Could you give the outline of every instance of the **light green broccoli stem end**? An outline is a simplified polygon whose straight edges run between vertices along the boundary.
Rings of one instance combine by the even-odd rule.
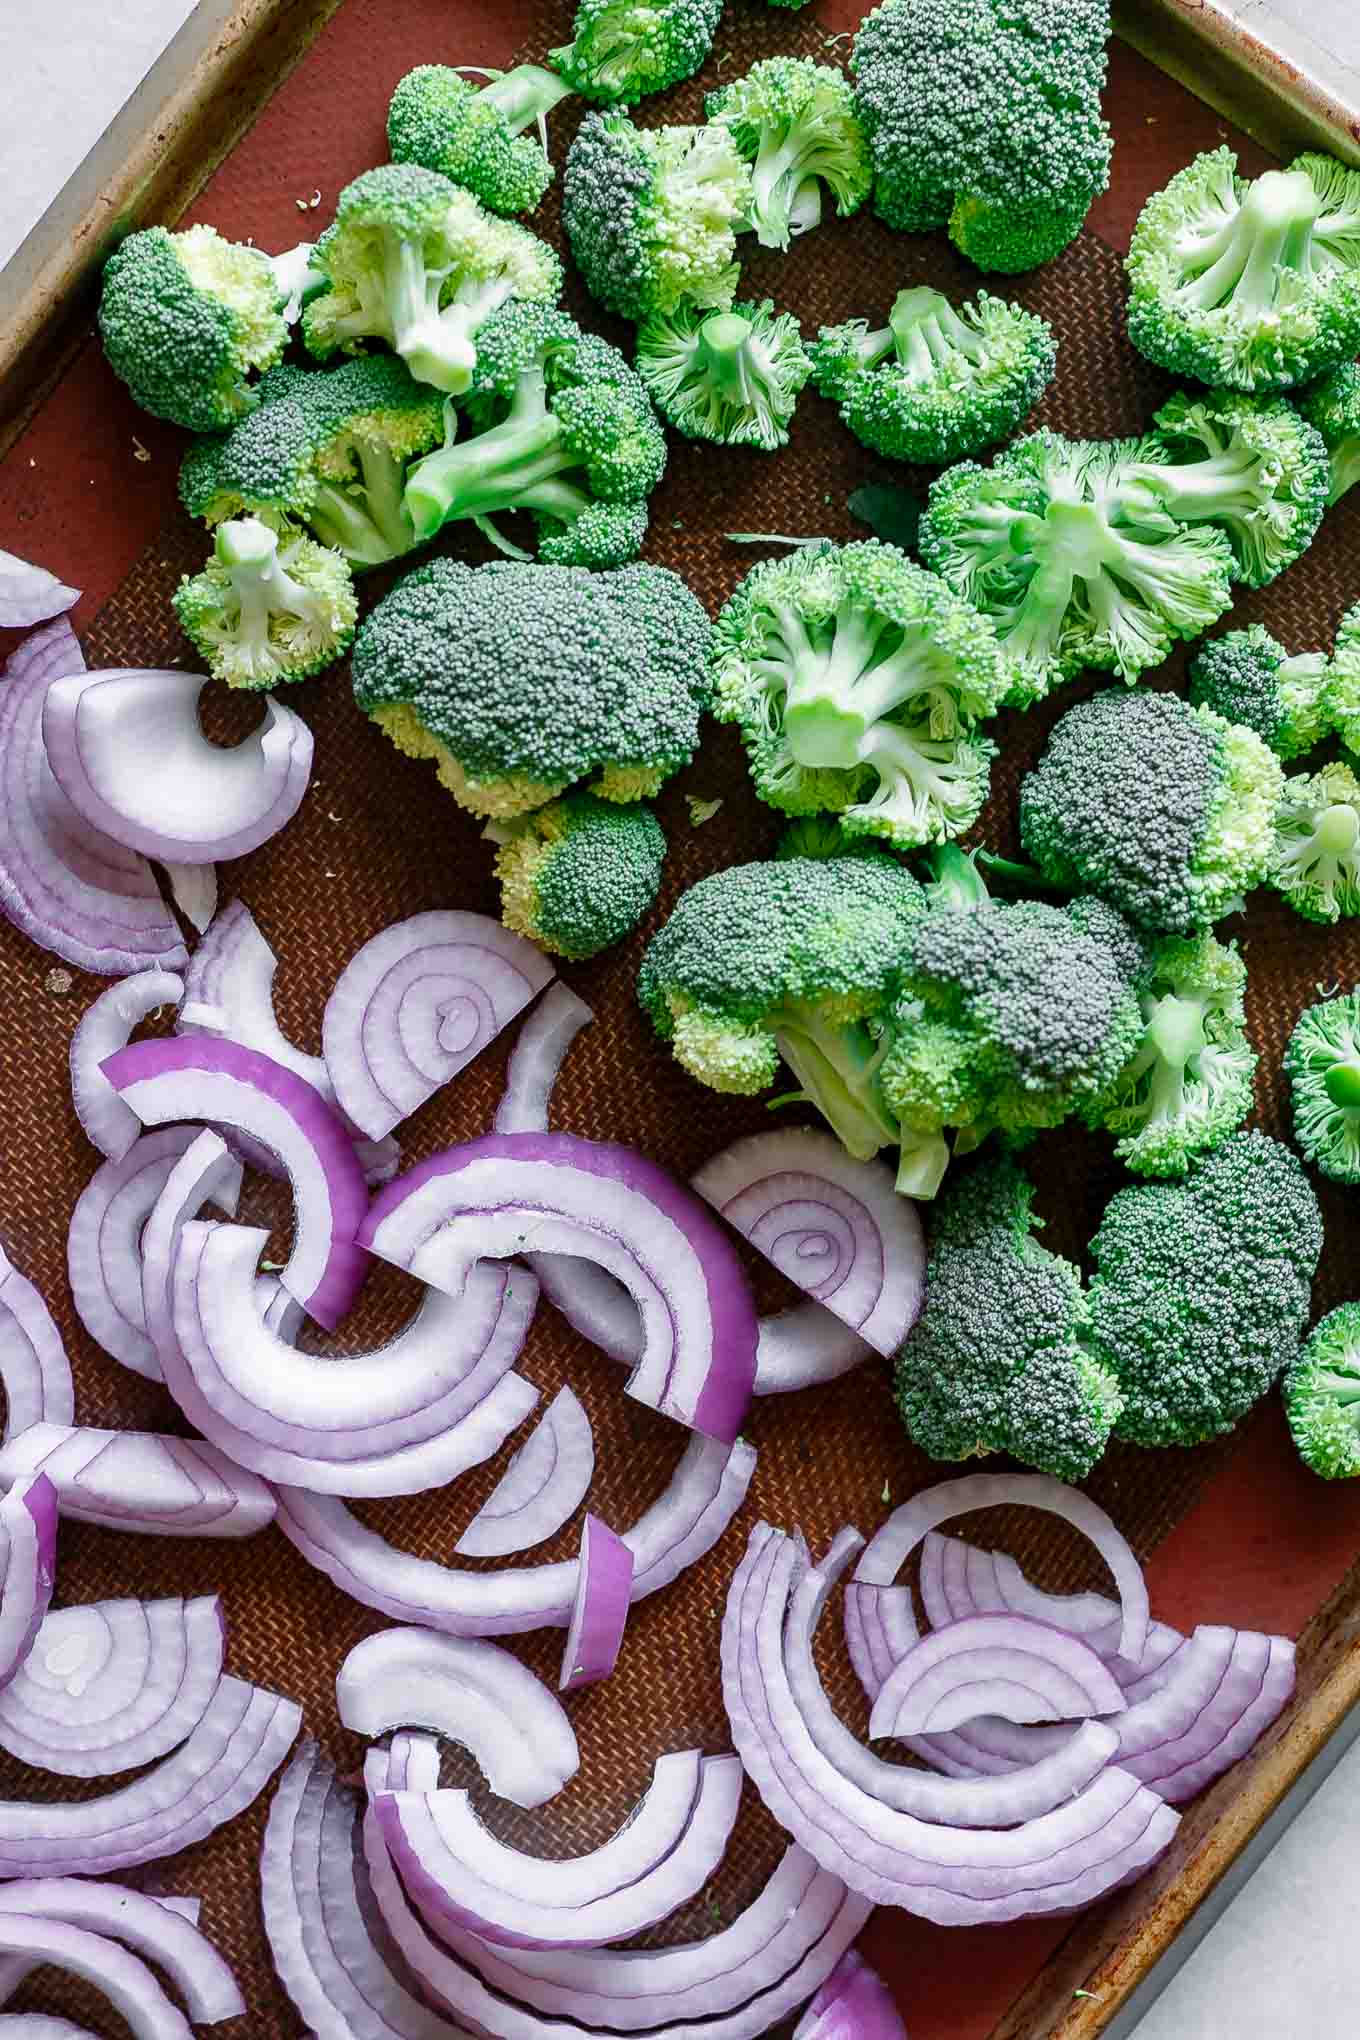
[[[280,564],[277,533],[257,519],[248,518],[220,524],[215,535],[215,555],[228,572],[240,613],[234,635],[250,652],[263,654],[269,646],[271,613],[286,611],[313,625],[324,625],[328,619],[327,603],[316,592],[303,586]]]
[[[894,303],[889,322],[898,361],[910,382],[923,385],[939,379],[942,370],[949,371],[952,356],[961,355],[974,364],[984,359],[985,351],[980,335],[962,319],[942,294],[926,286],[901,291]]]
[[[469,389],[476,363],[476,350],[468,336],[466,316],[459,318],[440,311],[440,297],[448,270],[428,267],[419,243],[400,237],[389,246],[385,267],[394,347],[417,379],[449,394],[460,394]]]
[[[793,653],[785,712],[786,735],[795,761],[808,769],[852,769],[868,760],[871,745],[883,734],[875,727],[912,698],[926,695],[940,681],[927,651],[905,642],[884,654],[883,642],[892,627],[855,605],[838,612],[830,645],[816,645],[797,616],[781,616],[782,632]]]
[[[497,108],[512,134],[518,135],[544,119],[561,100],[571,94],[572,88],[554,72],[542,66],[525,64],[496,76],[480,90],[479,97]]]
[[[1323,205],[1311,178],[1301,170],[1268,171],[1251,184],[1233,218],[1190,251],[1195,274],[1176,291],[1176,300],[1188,309],[1209,311],[1230,303],[1247,318],[1269,312],[1276,300],[1281,271],[1312,274],[1313,231]]]
[[[883,1051],[863,1027],[825,1022],[815,1012],[801,1009],[774,1016],[771,1023],[780,1054],[799,1080],[801,1098],[818,1109],[849,1154],[859,1160],[871,1160],[882,1148],[897,1144],[901,1131],[878,1097],[876,1074]]]
[[[1339,1109],[1348,1110],[1360,1109],[1360,1058],[1347,1061],[1337,1061],[1328,1066],[1323,1077],[1323,1087],[1330,1102]]]
[[[533,508],[571,520],[587,500],[573,488],[563,500],[558,476],[578,462],[563,447],[560,425],[548,407],[542,368],[522,376],[508,414],[502,422],[461,443],[452,439],[456,424],[450,407],[447,444],[420,461],[408,476],[402,501],[418,539],[429,539],[447,522],[463,519],[483,519],[514,508]]]

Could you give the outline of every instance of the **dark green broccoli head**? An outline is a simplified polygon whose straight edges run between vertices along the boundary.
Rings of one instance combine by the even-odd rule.
[[[404,76],[397,85],[389,107],[386,132],[393,161],[416,164],[440,174],[468,190],[490,210],[503,216],[529,212],[538,206],[554,174],[544,138],[546,114],[570,92],[570,86],[550,70],[525,64],[478,84],[444,65],[421,65]]]
[[[573,793],[534,811],[515,824],[496,854],[496,873],[502,889],[502,921],[551,953],[573,960],[587,959],[626,937],[656,900],[666,848],[665,838],[653,813],[646,805],[621,806],[588,793]]]
[[[747,222],[762,245],[785,249],[793,237],[819,224],[824,184],[842,217],[855,213],[866,201],[874,179],[866,137],[854,108],[850,86],[841,71],[807,58],[777,56],[757,62],[744,77],[724,84],[705,96],[707,118],[728,128],[741,153],[752,168],[752,198]]]
[[[1329,720],[1329,666],[1325,653],[1289,654],[1261,624],[1251,624],[1203,644],[1189,663],[1189,700],[1255,732],[1281,758],[1287,761],[1313,748],[1327,732]]]
[[[603,104],[629,105],[652,93],[661,92],[693,75],[707,57],[721,12],[721,0],[578,0],[571,44],[551,51],[549,61],[576,93]]]
[[[1301,1014],[1286,1050],[1283,1069],[1290,1082],[1295,1138],[1307,1158],[1329,1179],[1348,1184],[1360,1183],[1360,990],[1321,1000]]]
[[[684,303],[668,314],[655,314],[638,333],[637,369],[664,418],[687,437],[772,451],[787,443],[789,420],[811,369],[796,318],[767,301],[735,303],[730,312],[706,313]]]
[[[1290,1365],[1284,1384],[1285,1407],[1293,1440],[1305,1465],[1324,1479],[1352,1478],[1360,1473],[1360,1304],[1346,1303],[1331,1311],[1313,1329]]]
[[[1280,763],[1253,732],[1169,695],[1108,691],[1068,711],[1053,728],[1046,754],[1022,784],[1020,812],[1021,841],[1041,872],[1052,884],[1096,890],[1139,924],[1154,931],[1189,935],[1206,930],[1266,875],[1271,853],[1274,813],[1283,781]]]
[[[1274,841],[1267,878],[1270,885],[1304,918],[1328,925],[1360,914],[1360,783],[1348,765],[1334,761],[1315,772],[1287,776],[1276,811]]]
[[[1328,449],[1330,469],[1329,501],[1336,503],[1360,478],[1360,362],[1346,361],[1298,395],[1299,406],[1308,422],[1318,431]]]
[[[1183,1182],[1144,1184],[1118,1192],[1107,1208],[1091,1248],[1097,1272],[1090,1288],[1090,1351],[1117,1381],[1124,1400],[1116,1434],[1140,1446],[1195,1445],[1229,1430],[1264,1393],[1293,1357],[1308,1315],[1311,1285],[1322,1247],[1322,1224],[1316,1198],[1296,1157],[1281,1143],[1255,1131],[1234,1133],[1195,1167]]]

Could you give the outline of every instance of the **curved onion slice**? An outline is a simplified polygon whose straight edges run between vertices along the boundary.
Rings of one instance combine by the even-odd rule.
[[[508,1652],[487,1641],[440,1636],[430,1630],[406,1627],[384,1631],[363,1640],[350,1651],[336,1679],[338,1711],[343,1725],[371,1740],[393,1729],[416,1726],[430,1729],[470,1750],[493,1792],[521,1807],[536,1807],[554,1796],[579,1768],[579,1752],[570,1720],[550,1689]]]
[[[474,1261],[543,1248],[596,1260],[623,1281],[642,1315],[646,1345],[627,1392],[637,1400],[722,1442],[734,1441],[749,1404],[755,1368],[756,1320],[742,1268],[726,1237],[701,1203],[663,1170],[632,1149],[564,1134],[489,1135],[433,1156],[379,1193],[357,1237],[363,1247],[457,1296]]]
[[[878,1973],[850,1948],[810,2004],[794,2029],[793,2040],[907,2040],[906,2032],[894,2000]]]
[[[373,1139],[388,1133],[461,1071],[555,976],[552,964],[534,946],[490,918],[461,910],[419,914],[387,928],[360,949],[338,978],[322,1018],[325,1062],[339,1102],[352,1121]]]
[[[529,1549],[551,1537],[571,1516],[588,1491],[594,1468],[594,1444],[589,1418],[572,1389],[563,1386],[453,1549],[458,1555],[473,1557],[501,1556]]]
[[[181,1996],[193,2021],[206,2025],[241,2016],[247,2009],[230,1968],[192,1921],[165,1902],[122,1885],[92,1882],[84,1878],[37,1877],[0,1885],[0,1915],[34,1915],[74,1926],[121,1942],[139,1956],[163,1969]]]
[[[182,1743],[201,1722],[221,1678],[225,1636],[224,1615],[217,1595],[186,1601],[179,1597],[147,1602],[128,1599],[83,1604],[48,1614],[16,1679],[0,1697],[0,1746],[24,1763],[67,1777],[103,1777],[154,1762]]]
[[[143,1320],[152,1360],[146,1371],[153,1379],[164,1379],[160,1353],[173,1343],[172,1271],[183,1227],[210,1204],[235,1214],[243,1170],[220,1136],[210,1130],[196,1131],[191,1125],[189,1141],[167,1175],[141,1233],[140,1248]],[[260,1276],[254,1293],[262,1321],[289,1343],[305,1313],[274,1276]],[[182,1129],[166,1129],[178,1135]],[[153,1134],[147,1140],[165,1136]]]
[[[1081,1640],[1051,1626],[1008,1613],[988,1613],[958,1620],[928,1634],[899,1661],[874,1702],[869,1733],[875,1739],[953,1729],[979,1715],[994,1715],[1015,1723],[1063,1721],[1121,1712],[1125,1705],[1121,1688],[1093,1650]]]
[[[144,1432],[107,1430],[40,1423],[0,1447],[0,1488],[6,1489],[28,1474],[45,1473],[56,1490],[62,1515],[110,1529],[164,1536],[242,1537],[252,1535],[274,1519],[275,1499],[264,1483],[204,1442]]]
[[[587,1514],[583,1527],[575,1595],[561,1662],[559,1691],[572,1691],[608,1677],[614,1668],[622,1642],[629,1607],[634,1561],[629,1546],[595,1515]]]
[[[113,1940],[55,1919],[0,1914],[0,1953],[16,1953],[65,1970],[96,1986],[126,2021],[136,2040],[193,2040],[190,2025],[168,1997],[147,1965]]]
[[[436,1929],[442,1920],[468,1927],[487,1940],[534,1947],[591,1946],[628,1937],[666,1917],[702,1888],[721,1860],[735,1822],[741,1788],[741,1766],[735,1758],[684,1753],[676,1759],[677,1790],[671,1793],[666,1757],[657,1760],[652,1787],[624,1828],[603,1848],[585,1856],[555,1862],[528,1857],[495,1841],[475,1818],[464,1792],[379,1794],[373,1802],[380,1828],[414,1902]],[[509,1879],[510,1889],[491,1879]]]
[[[4,1440],[8,1441],[37,1423],[69,1425],[74,1419],[74,1391],[70,1365],[58,1330],[38,1289],[12,1266],[0,1248],[0,1384],[5,1396]]]
[[[26,629],[61,615],[70,610],[79,598],[80,591],[60,582],[50,571],[0,549],[0,629]]]
[[[574,1560],[484,1572],[450,1569],[399,1550],[357,1520],[340,1499],[282,1486],[277,1491],[279,1527],[305,1558],[350,1596],[395,1618],[457,1635],[512,1634],[569,1623],[579,1564]],[[756,1453],[744,1440],[729,1449],[699,1436],[692,1438],[666,1489],[623,1536],[634,1556],[633,1601],[662,1588],[716,1544],[743,1501],[754,1471]]]
[[[101,1066],[116,1050],[126,1046],[135,1028],[162,1005],[178,1006],[185,986],[178,974],[152,969],[127,978],[100,994],[85,1012],[73,1033],[70,1049],[71,1090],[75,1113],[90,1142],[107,1157],[116,1161],[128,1152],[142,1131],[139,1119],[110,1086]]]
[[[144,1228],[179,1160],[198,1137],[193,1126],[165,1126],[142,1136],[117,1161],[107,1160],[95,1173],[76,1202],[68,1232],[67,1251],[68,1272],[75,1307],[86,1329],[103,1349],[133,1371],[156,1381],[163,1377],[148,1326],[144,1299],[142,1248]],[[243,1172],[233,1161],[213,1191],[215,1202],[234,1215]]]
[[[207,678],[178,670],[131,669],[87,671],[54,681],[43,706],[42,733],[49,764],[67,799],[89,823],[143,856],[185,864],[204,864],[245,855],[270,839],[291,819],[306,792],[314,750],[311,732],[296,713],[266,695],[264,719],[250,735],[231,748],[214,744],[202,734],[198,704]]]
[[[99,2040],[90,2029],[81,2027],[59,2016],[31,2013],[27,2014],[0,2014],[0,2040]]]
[[[273,1150],[288,1173],[295,1201],[294,1243],[280,1280],[318,1322],[332,1330],[353,1304],[368,1265],[353,1241],[368,1206],[367,1190],[352,1145],[336,1115],[301,1078],[260,1053],[227,1041],[182,1039],[137,1042],[113,1055],[103,1071],[144,1125],[206,1119],[240,1129]]]
[[[23,1669],[46,1616],[55,1580],[58,1508],[56,1492],[50,1480],[40,1474],[33,1478],[18,1480],[0,1502],[0,1689],[10,1686]],[[0,1706],[8,1697],[0,1690]]]

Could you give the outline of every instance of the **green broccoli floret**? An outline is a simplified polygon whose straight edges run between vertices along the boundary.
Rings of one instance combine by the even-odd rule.
[[[342,555],[298,534],[284,537],[258,519],[246,518],[218,524],[213,555],[199,575],[183,577],[172,600],[182,628],[205,660],[212,676],[234,687],[262,689],[308,677],[325,669],[344,653],[354,636],[357,607],[349,566]]]
[[[1313,1329],[1288,1368],[1284,1383],[1285,1408],[1293,1441],[1304,1463],[1323,1479],[1353,1478],[1360,1473],[1360,1303],[1345,1303],[1330,1312]]]
[[[1140,515],[1120,497],[1121,477],[1138,452],[1139,441],[1087,442],[1043,431],[1016,441],[988,469],[967,461],[947,470],[933,483],[917,537],[922,560],[991,618],[1015,669],[1007,703],[1025,707],[1088,666],[1115,672],[1127,682],[1166,659],[1177,640],[1197,637],[1229,607],[1236,562],[1227,536],[1212,526],[1179,526],[1159,506]]]
[[[1360,348],[1360,173],[1318,153],[1302,154],[1287,167],[1248,180],[1238,176],[1236,154],[1226,146],[1197,157],[1148,200],[1133,231],[1126,266],[1130,280],[1129,333],[1134,344],[1151,360],[1181,375],[1246,391],[1284,390],[1309,380]]]
[[[636,367],[664,418],[687,437],[772,451],[788,442],[788,424],[811,369],[796,318],[765,301],[736,303],[729,312],[705,313],[688,304],[654,315],[638,332]]]
[[[418,380],[450,393],[470,388],[477,363],[477,334],[487,318],[510,299],[555,303],[562,289],[562,266],[554,251],[524,228],[487,214],[471,194],[432,170],[404,161],[367,171],[340,192],[334,223],[318,241],[315,260],[329,279],[329,288],[309,302],[302,320],[307,347],[322,359],[376,340],[393,348]]]
[[[898,549],[870,539],[840,547],[811,547],[762,562],[741,582],[715,626],[715,715],[740,727],[758,796],[788,814],[834,811],[847,831],[885,837],[901,848],[962,834],[976,819],[986,798],[994,745],[975,726],[996,710],[1009,676],[990,625],[935,576],[914,565]]]
[[[728,310],[737,287],[736,234],[751,204],[751,175],[727,128],[719,126],[669,126],[643,131],[621,113],[588,114],[569,150],[563,179],[563,222],[575,262],[593,296],[609,310],[639,323],[688,301],[701,309]]]
[[[1326,924],[1360,915],[1360,783],[1347,765],[1332,762],[1315,773],[1287,776],[1276,811],[1274,844],[1267,877],[1270,885],[1305,919]]]
[[[633,558],[641,548],[647,525],[646,499],[665,471],[666,443],[645,386],[618,351],[547,305],[512,304],[493,316],[482,329],[470,407],[479,430],[462,437],[450,406],[445,444],[415,465],[407,476],[402,504],[419,541],[451,523],[467,519],[511,557],[528,557],[501,534],[494,520],[515,511],[532,513],[539,531],[538,557],[560,565],[613,566]]]
[[[951,1182],[932,1213],[924,1309],[897,1356],[894,1383],[898,1408],[913,1442],[932,1457],[951,1461],[999,1451],[1064,1481],[1080,1481],[1100,1458],[1122,1404],[1118,1386],[1111,1372],[1092,1358],[1087,1345],[1089,1313],[1079,1270],[1038,1243],[1032,1184],[1011,1160],[977,1162]]]
[[[869,197],[873,176],[866,138],[854,109],[850,86],[841,71],[807,58],[777,56],[757,62],[745,76],[707,93],[705,104],[707,119],[725,126],[751,168],[752,194],[746,221],[762,245],[786,250],[792,237],[820,224],[824,184],[842,217],[855,213]]]
[[[588,958],[624,939],[655,901],[666,849],[665,837],[651,809],[645,805],[620,806],[583,792],[569,794],[506,826],[494,866],[502,894],[501,918],[507,927],[529,938],[551,953],[574,961]]]
[[[1217,389],[1197,396],[1178,391],[1155,415],[1156,430],[1145,439],[1119,480],[1120,502],[1132,506],[1135,516],[1152,516],[1160,509],[1179,524],[1213,523],[1225,530],[1234,550],[1238,578],[1253,588],[1267,584],[1310,545],[1328,501],[1329,472],[1323,439],[1285,398],[1257,398]]]
[[[1051,259],[1077,235],[1092,201],[1107,185],[1112,138],[1099,112],[1110,26],[1107,0],[886,0],[861,22],[851,57],[857,109],[868,134],[875,171],[874,207],[890,227],[911,232],[946,226],[959,249],[984,270],[1019,272]]]
[[[1328,720],[1343,744],[1356,756],[1360,756],[1360,602],[1343,615],[1339,625],[1328,672],[1325,700]]]
[[[899,292],[885,329],[872,332],[861,319],[822,330],[811,351],[815,383],[822,394],[839,402],[843,421],[865,445],[889,457],[919,463],[944,464],[1010,437],[1052,380],[1057,356],[1052,330],[1042,318],[985,292],[955,309],[941,293],[925,285]]]
[[[1207,934],[1194,938],[1171,938],[1156,945],[1137,981],[1144,1020],[1139,1044],[1110,1087],[1085,1108],[1086,1122],[1116,1135],[1116,1153],[1134,1173],[1159,1177],[1183,1176],[1194,1161],[1241,1126],[1251,1110],[1257,1056],[1246,1039],[1244,1001],[1247,971],[1235,945],[1223,945]]]
[[[355,701],[408,756],[436,760],[440,779],[462,805],[479,815],[506,819],[542,806],[581,779],[605,799],[628,802],[648,797],[690,760],[697,746],[699,712],[708,705],[709,617],[678,574],[641,563],[605,574],[569,567],[497,562],[477,569],[441,558],[407,575],[375,608],[357,634],[352,664]]]
[[[261,251],[226,240],[209,225],[197,225],[176,233],[157,226],[130,235],[113,254],[104,268],[98,321],[106,358],[139,405],[155,415],[199,433],[221,430],[246,414],[257,400],[247,378],[277,362],[287,343],[286,299],[270,258]]]
[[[1253,731],[1281,758],[1287,761],[1315,747],[1329,728],[1329,662],[1323,652],[1292,655],[1259,623],[1229,632],[1201,646],[1189,664],[1189,700]]]
[[[1299,394],[1297,400],[1304,417],[1318,431],[1328,449],[1330,468],[1329,502],[1336,503],[1360,478],[1360,363],[1345,361],[1328,375]]]
[[[1141,1446],[1196,1445],[1229,1430],[1268,1389],[1294,1354],[1308,1315],[1311,1285],[1324,1237],[1317,1200],[1296,1157],[1281,1143],[1258,1131],[1234,1133],[1193,1168],[1183,1182],[1145,1184],[1118,1191],[1107,1207],[1091,1248],[1097,1272],[1089,1288],[1091,1353],[1116,1379],[1124,1400],[1115,1435]]]
[[[474,85],[456,68],[427,63],[412,70],[399,81],[389,106],[386,132],[393,161],[419,165],[464,187],[492,212],[506,216],[534,211],[554,175],[546,140],[546,115],[572,91],[569,84],[542,66],[520,65],[509,71],[490,71],[486,85]]]
[[[571,44],[551,51],[549,61],[579,95],[601,103],[626,105],[687,79],[699,69],[710,49],[721,12],[721,0],[578,0]]]
[[[686,891],[645,952],[638,980],[640,1004],[682,1067],[711,1090],[754,1096],[776,1081],[781,1057],[798,1079],[797,1099],[815,1106],[851,1155],[864,1160],[899,1141],[901,1131],[881,1100],[876,1078],[883,1051],[880,1035],[896,998],[903,941],[926,905],[919,884],[888,855],[870,852],[849,857],[793,857],[726,868],[700,880]]]
[[[1089,888],[1109,900],[1137,924],[1160,933],[1197,934],[1237,907],[1243,894],[1264,879],[1272,850],[1274,813],[1284,779],[1279,762],[1252,731],[1168,694],[1105,691],[1071,709],[1054,726],[1046,753],[1021,784],[1020,833],[1026,850],[1046,879],[1059,886]]]
[[[1326,1176],[1341,1183],[1360,1183],[1360,989],[1325,999],[1305,1010],[1295,1027],[1286,1050],[1283,1067],[1290,1083],[1295,1137],[1307,1158]]]

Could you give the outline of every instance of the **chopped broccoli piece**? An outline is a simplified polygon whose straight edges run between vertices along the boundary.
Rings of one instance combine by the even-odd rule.
[[[1009,437],[1052,381],[1057,356],[1052,330],[1042,318],[985,292],[955,309],[941,293],[925,285],[899,292],[885,329],[871,332],[862,319],[822,330],[811,351],[814,379],[822,394],[839,402],[844,423],[866,445],[890,458],[942,465]]]
[[[139,405],[154,415],[199,433],[224,429],[249,412],[257,400],[247,378],[277,362],[287,344],[286,293],[280,289],[271,259],[259,250],[228,241],[206,224],[175,232],[156,226],[128,236],[104,267],[98,321],[106,358]]]
[[[218,524],[213,555],[199,575],[183,577],[172,600],[182,628],[207,662],[211,675],[233,687],[260,689],[306,678],[325,669],[343,654],[353,639],[358,610],[349,567],[343,556],[300,534],[283,537],[258,519],[246,518]]]
[[[767,301],[736,303],[729,312],[705,313],[685,303],[669,313],[656,313],[639,332],[636,365],[663,417],[687,437],[772,451],[788,442],[788,424],[811,369],[796,319]]]
[[[474,85],[455,68],[427,63],[412,70],[399,81],[389,106],[387,129],[390,152],[394,162],[417,164],[462,186],[491,211],[506,216],[534,211],[555,174],[546,148],[546,116],[572,89],[552,71],[536,65],[520,65],[508,72],[492,71],[486,85]]]
[[[341,191],[333,224],[317,243],[316,258],[331,286],[309,302],[303,317],[303,336],[310,351],[322,358],[377,340],[395,349],[417,379],[446,392],[461,393],[472,385],[477,362],[477,335],[486,318],[512,299],[555,304],[562,287],[562,265],[553,250],[522,227],[486,214],[471,193],[419,164],[402,161],[365,172]]]
[[[1360,783],[1347,765],[1332,762],[1315,773],[1287,776],[1276,812],[1274,845],[1267,877],[1271,886],[1304,918],[1329,925],[1360,914]]]
[[[1275,806],[1284,780],[1279,762],[1252,731],[1168,694],[1105,692],[1069,710],[1053,728],[1046,753],[1022,783],[1019,818],[1022,843],[1046,879],[1061,886],[1089,888],[1109,900],[1137,924],[1158,932],[1192,935],[1205,930],[1239,905],[1241,895],[1263,880],[1270,860]]]
[[[1177,640],[1198,637],[1230,606],[1235,560],[1228,538],[1213,526],[1180,526],[1159,506],[1140,514],[1121,497],[1121,478],[1138,453],[1139,441],[1082,442],[1041,431],[1013,443],[987,469],[968,461],[947,470],[933,483],[917,539],[922,560],[991,618],[1015,669],[1007,703],[1025,707],[1088,666],[1115,672],[1128,682],[1166,658]]]
[[[1317,1200],[1296,1157],[1281,1143],[1258,1131],[1234,1133],[1194,1167],[1183,1182],[1142,1184],[1118,1192],[1108,1205],[1091,1248],[1097,1271],[1088,1291],[1091,1311],[1090,1348],[1096,1361],[1116,1378],[1124,1399],[1115,1434],[1139,1446],[1198,1445],[1231,1428],[1265,1393],[1294,1354],[1308,1315],[1311,1285],[1324,1237]]]
[[[648,797],[690,760],[697,746],[699,713],[708,703],[709,618],[680,577],[660,567],[638,564],[605,574],[579,568],[498,562],[477,569],[439,558],[407,575],[375,608],[358,632],[352,663],[355,700],[407,755],[435,760],[441,781],[462,805],[483,816],[506,819],[544,805],[581,779],[605,799],[627,802]]]
[[[1314,1327],[1291,1364],[1284,1380],[1284,1401],[1291,1434],[1301,1458],[1312,1471],[1324,1479],[1352,1478],[1360,1473],[1360,1303],[1340,1304]]]
[[[1295,1027],[1286,1050],[1283,1066],[1290,1083],[1295,1137],[1307,1158],[1329,1179],[1348,1184],[1360,1183],[1360,989],[1322,1000],[1305,1010]]]
[[[1092,201],[1107,185],[1112,139],[1099,111],[1110,29],[1108,0],[886,0],[861,22],[851,55],[856,105],[869,137],[875,172],[874,207],[890,227],[911,232],[947,226],[955,245],[982,269],[1018,273],[1053,258],[1078,234]]]
[[[1309,380],[1360,348],[1360,173],[1318,153],[1302,154],[1287,167],[1250,180],[1238,177],[1235,153],[1226,146],[1197,157],[1148,200],[1134,229],[1126,264],[1130,281],[1129,334],[1147,358],[1180,375],[1245,391],[1284,390]]]
[[[710,49],[721,12],[721,0],[578,0],[571,44],[551,51],[549,60],[578,94],[600,103],[626,105],[685,80],[699,69]]]
[[[1254,624],[1228,633],[1201,646],[1189,664],[1189,700],[1253,731],[1282,759],[1289,760],[1313,748],[1327,732],[1330,718],[1328,691],[1331,679],[1325,653],[1289,654],[1261,624]]]
[[[656,901],[666,848],[665,838],[651,809],[644,805],[620,806],[581,791],[536,809],[510,826],[496,857],[496,874],[502,888],[502,919],[507,927],[529,938],[551,953],[573,960],[587,959],[623,939]]]
[[[1360,602],[1343,615],[1337,633],[1327,679],[1326,704],[1328,719],[1342,742],[1353,754],[1360,756]]]
[[[688,301],[701,309],[724,310],[731,306],[737,286],[736,233],[750,206],[751,175],[728,130],[721,126],[671,126],[639,131],[623,113],[593,113],[584,120],[568,152],[563,181],[563,222],[575,261],[592,295],[607,309],[639,323]]]
[[[951,1182],[932,1213],[924,1310],[897,1355],[894,1384],[898,1409],[914,1442],[934,1459],[956,1460],[1000,1451],[1065,1481],[1082,1479],[1100,1458],[1122,1404],[1117,1382],[1087,1351],[1089,1312],[1078,1268],[1044,1248],[1034,1236],[1041,1223],[1033,1212],[1033,1186],[1012,1160],[998,1159],[976,1163]]]
[[[740,727],[758,796],[789,814],[835,811],[847,831],[886,837],[900,848],[961,834],[976,819],[986,798],[994,745],[976,732],[977,721],[995,712],[1009,676],[990,625],[935,576],[914,565],[897,549],[869,539],[840,547],[805,548],[760,564],[739,584],[716,625],[715,715]]]
[[[278,256],[267,257],[271,265],[277,287],[284,300],[282,315],[287,326],[293,326],[297,321],[306,302],[327,285],[324,273],[314,264],[315,243],[304,242]],[[262,386],[257,385],[257,394],[264,401]]]
[[[873,175],[866,139],[854,108],[850,86],[841,71],[807,58],[777,56],[757,62],[745,76],[707,93],[705,104],[707,118],[726,127],[751,168],[752,192],[747,221],[761,245],[786,250],[792,237],[820,224],[824,183],[842,217],[855,213],[869,197]]]
[[[1330,468],[1329,502],[1336,503],[1360,478],[1360,362],[1346,361],[1298,396],[1299,406],[1308,422],[1318,431],[1328,449]]]

